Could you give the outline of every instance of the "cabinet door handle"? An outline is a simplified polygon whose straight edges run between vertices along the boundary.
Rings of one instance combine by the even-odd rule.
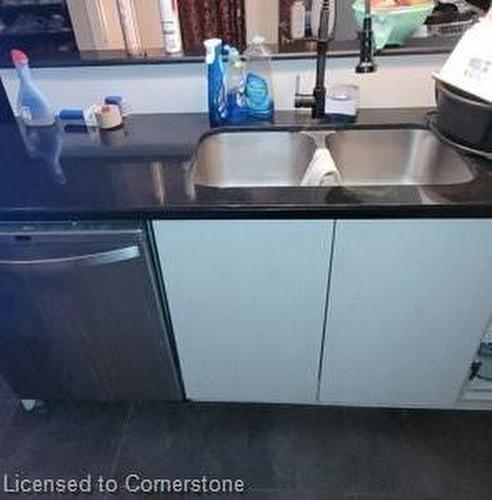
[[[22,272],[29,271],[54,271],[67,270],[78,267],[93,267],[118,263],[135,259],[140,256],[140,250],[138,246],[132,246],[104,252],[59,258],[28,260],[0,260],[0,269]]]

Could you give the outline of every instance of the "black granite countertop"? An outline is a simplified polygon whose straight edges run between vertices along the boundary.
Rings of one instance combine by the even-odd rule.
[[[201,137],[210,132],[207,116],[203,114],[166,114],[162,115],[137,115],[128,117],[125,130],[94,134],[68,133],[41,129],[31,134],[28,142],[14,126],[0,126],[0,221],[178,218],[325,218],[492,217],[492,162],[465,156],[476,176],[471,182],[453,186],[415,186],[282,188],[243,188],[223,189],[195,186],[190,180],[191,159]],[[405,127],[426,125],[426,109],[361,110],[356,127]],[[328,124],[314,123],[308,115],[299,115],[292,112],[279,112],[274,123],[265,127],[279,129],[302,129],[312,127],[332,127]]]

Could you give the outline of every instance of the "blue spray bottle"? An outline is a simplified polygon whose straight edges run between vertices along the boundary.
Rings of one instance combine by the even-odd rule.
[[[225,78],[225,68],[222,56],[222,40],[218,39],[207,39],[204,43],[206,50],[206,61],[208,72],[208,101],[210,121],[212,126],[219,126],[226,123],[227,119],[227,100]]]
[[[20,85],[17,103],[17,110],[23,121],[28,126],[52,126],[55,122],[55,118],[46,99],[34,83],[30,71],[28,58],[25,53],[19,50],[13,50],[11,53],[12,60],[17,70],[17,73],[20,81]]]

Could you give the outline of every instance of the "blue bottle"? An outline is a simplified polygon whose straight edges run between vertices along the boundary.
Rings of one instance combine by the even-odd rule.
[[[204,42],[206,50],[206,61],[208,72],[208,98],[209,114],[211,126],[219,126],[227,123],[227,98],[225,78],[225,68],[222,56],[222,40],[218,39],[209,39]]]
[[[13,50],[11,53],[12,60],[17,70],[17,73],[20,81],[20,85],[17,103],[18,112],[24,123],[28,126],[52,126],[55,122],[55,118],[46,99],[34,83],[31,75],[28,58],[25,53],[19,50]]]
[[[247,65],[246,96],[247,103],[250,118],[258,120],[272,120],[274,115],[274,101],[271,64],[271,55],[267,48],[263,37],[254,37],[245,54]]]

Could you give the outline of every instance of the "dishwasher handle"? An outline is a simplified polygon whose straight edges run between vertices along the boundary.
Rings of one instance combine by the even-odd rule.
[[[76,268],[94,267],[113,264],[128,261],[140,257],[140,249],[136,245],[127,247],[98,253],[75,256],[46,259],[20,260],[4,260],[0,259],[0,270],[7,270],[16,272],[37,271],[47,272],[52,271],[64,271]]]

